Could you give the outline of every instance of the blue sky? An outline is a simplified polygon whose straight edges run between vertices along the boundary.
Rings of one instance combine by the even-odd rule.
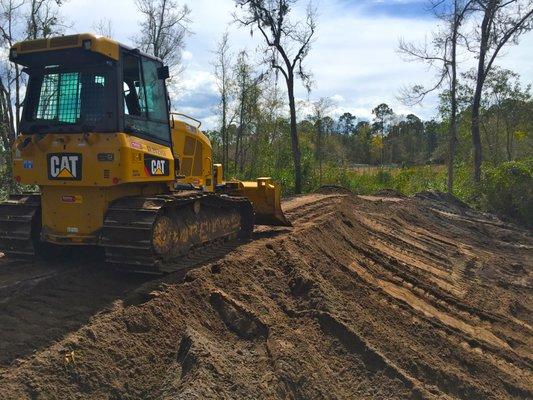
[[[428,6],[428,1],[420,0],[404,1],[398,0],[388,1],[384,0],[382,1],[370,0],[354,1],[345,0],[337,2],[346,10],[347,10],[359,7],[359,11],[364,15],[371,16],[389,17],[416,18],[431,18],[431,15],[427,12]]]
[[[297,86],[297,97],[303,101],[312,101],[322,97],[332,97],[335,102],[334,115],[349,112],[363,119],[371,118],[371,109],[382,102],[386,102],[399,114],[414,113],[424,118],[433,118],[436,114],[436,97],[432,96],[421,106],[407,107],[399,102],[397,97],[402,87],[415,83],[428,84],[432,83],[432,73],[424,65],[404,62],[396,51],[400,37],[410,41],[424,41],[436,27],[436,23],[428,9],[428,0],[319,0],[314,2],[319,12],[317,37],[306,63],[313,72],[315,85],[309,98],[303,87]],[[233,54],[246,47],[252,55],[259,45],[258,37],[250,37],[249,32],[241,29],[231,23],[235,6],[232,0],[196,0],[187,2],[192,11],[191,29],[194,33],[188,38],[184,56],[185,72],[179,82],[181,89],[173,92],[173,104],[176,111],[188,113],[202,120],[207,128],[214,128],[218,125],[217,109],[218,99],[212,64],[213,52],[223,32],[229,30]],[[77,31],[90,31],[93,24],[102,17],[112,21],[115,39],[129,44],[137,29],[136,22],[139,18],[132,0],[69,0],[62,8],[62,13],[75,25]],[[522,38],[520,45],[507,49],[498,64],[521,73],[524,83],[533,83],[533,65],[530,58],[533,53],[533,32]],[[294,10],[296,16],[301,16],[306,2],[301,0],[301,6]],[[473,59],[460,65],[463,70],[471,67]]]

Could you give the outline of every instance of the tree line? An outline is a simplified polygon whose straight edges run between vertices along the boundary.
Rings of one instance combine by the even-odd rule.
[[[317,27],[316,10],[308,6],[305,21],[295,21],[292,12],[296,0],[236,1],[242,12],[234,14],[234,20],[243,27],[258,31],[263,41],[259,65],[268,65],[267,69],[255,67],[245,52],[241,52],[233,65],[228,35],[224,35],[217,49],[214,64],[220,91],[221,129],[209,132],[216,147],[222,149],[221,158],[234,176],[250,177],[259,162],[271,175],[279,175],[279,166],[287,167],[288,155],[286,145],[289,137],[295,176],[290,182],[298,194],[312,175],[320,182],[324,163],[344,167],[357,164],[383,165],[387,164],[404,165],[435,163],[447,163],[448,192],[454,192],[454,167],[459,163],[471,162],[473,186],[481,180],[481,161],[498,162],[531,156],[531,87],[523,85],[515,72],[499,68],[495,62],[506,47],[518,43],[521,35],[533,29],[533,2],[529,0],[431,0],[428,4],[439,24],[430,41],[420,44],[400,40],[399,53],[409,61],[423,61],[435,71],[435,80],[429,88],[416,83],[400,92],[401,101],[409,105],[421,104],[432,91],[439,93],[440,107],[435,120],[423,121],[414,114],[399,116],[386,104],[379,104],[372,110],[373,120],[360,119],[349,113],[339,116],[331,115],[332,99],[324,98],[307,105],[312,111],[298,111],[298,103],[294,95],[295,77],[299,77],[308,90],[312,90],[312,75],[302,64],[309,53]],[[460,66],[468,57],[477,61],[473,70],[461,71]],[[278,151],[269,155],[270,164],[259,160],[273,148]],[[288,55],[292,50],[294,58]]]
[[[297,104],[299,118],[297,125],[302,157],[302,182],[304,191],[326,182],[322,180],[323,168],[334,167],[340,171],[354,169],[361,165],[396,167],[423,165],[444,165],[448,160],[449,145],[450,109],[449,92],[443,92],[440,97],[439,115],[435,119],[425,120],[414,114],[399,115],[387,104],[378,104],[372,111],[373,119],[360,118],[348,112],[338,115],[333,114],[335,103],[329,98]],[[269,174],[293,186],[290,144],[290,122],[285,112],[286,104],[285,95],[273,77],[263,75],[244,52],[240,52],[234,65],[228,63],[224,94],[226,121],[225,128],[207,131],[214,147],[215,159],[224,160],[227,177],[251,179],[261,174]],[[533,156],[533,94],[530,85],[524,85],[516,72],[496,67],[488,75],[483,100],[480,106],[480,133],[482,148],[486,161],[495,164]],[[455,154],[457,163],[468,163],[471,158],[471,125],[472,106],[469,100],[475,90],[474,70],[461,74],[458,80]],[[223,48],[229,44],[224,36]]]

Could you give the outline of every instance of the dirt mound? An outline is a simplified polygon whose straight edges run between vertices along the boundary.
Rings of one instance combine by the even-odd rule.
[[[352,194],[351,190],[343,186],[337,185],[321,185],[315,192],[315,193],[322,194]]]
[[[69,268],[28,286],[21,292],[11,290],[0,302],[0,399],[78,398],[97,399],[255,399],[259,398],[308,399],[372,398],[379,399],[524,399],[533,397],[532,273],[531,252],[533,241],[524,231],[472,211],[456,213],[453,205],[446,210],[427,198],[358,197],[336,193],[294,197],[283,205],[295,228],[289,229],[256,229],[254,240],[219,260],[188,272],[148,282],[116,276],[100,265]],[[21,282],[20,270],[37,277],[37,266],[4,263],[6,268],[0,268],[0,289]],[[94,290],[95,296],[76,296]],[[63,303],[59,316],[55,307]],[[46,298],[50,307],[41,305]]]
[[[401,198],[405,197],[402,193],[394,189],[384,189],[377,191],[375,194],[379,196],[383,196],[392,197]]]
[[[453,206],[459,209],[467,210],[471,208],[468,205],[456,197],[450,194],[437,191],[427,191],[418,193],[413,197],[420,199],[427,200],[443,204],[447,206]]]

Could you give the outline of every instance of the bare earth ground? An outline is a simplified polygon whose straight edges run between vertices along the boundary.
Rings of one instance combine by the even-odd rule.
[[[191,271],[158,278],[114,272],[97,260],[37,263],[0,259],[0,399],[207,399],[455,399],[533,399],[533,344],[532,327],[533,241],[529,233],[490,216],[476,213],[455,200],[429,194],[411,198],[391,197],[391,193],[378,197],[359,197],[331,190],[287,200],[283,207],[295,226],[291,229],[257,228],[254,240],[218,260]]]

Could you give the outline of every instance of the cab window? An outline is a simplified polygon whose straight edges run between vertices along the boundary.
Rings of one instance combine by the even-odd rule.
[[[134,133],[167,142],[170,142],[170,130],[168,120],[168,113],[164,80],[158,78],[158,68],[162,65],[153,60],[125,52],[123,59],[123,97],[125,125],[126,129]]]
[[[144,87],[146,99],[146,111],[148,115],[148,119],[152,121],[156,121],[168,123],[166,95],[163,80],[158,78],[158,64],[152,60],[144,59],[142,61],[144,80]]]
[[[30,124],[34,123],[65,127],[82,124],[90,126],[94,129],[102,129],[110,125],[114,118],[115,113],[110,111],[112,102],[109,98],[113,90],[108,79],[109,74],[106,70],[97,68],[85,68],[73,71],[60,70],[56,68],[32,72],[27,92],[24,116],[24,121]]]

